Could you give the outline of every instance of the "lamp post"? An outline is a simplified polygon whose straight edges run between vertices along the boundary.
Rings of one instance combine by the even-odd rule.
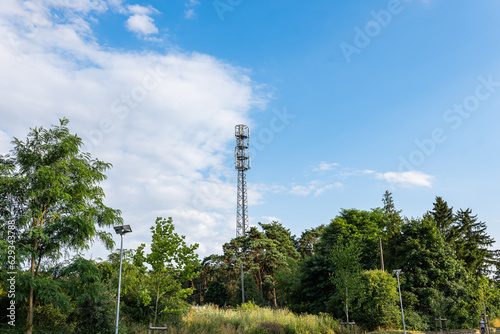
[[[244,282],[244,277],[243,266],[241,260],[240,261],[240,266],[241,282],[242,300],[243,305],[245,302]],[[232,261],[235,261],[236,259],[236,254],[234,254],[232,258]]]
[[[115,334],[118,334],[119,316],[120,295],[121,279],[122,263],[123,241],[123,235],[127,233],[132,232],[130,225],[123,225],[121,226],[115,226],[114,228],[115,232],[121,236],[121,244],[120,255],[119,276],[118,288],[117,303],[116,317],[115,328]]]
[[[403,305],[402,301],[400,285],[399,276],[401,272],[401,269],[400,269],[393,270],[392,274],[396,274],[398,283],[398,286],[400,301],[402,316],[402,318],[404,330],[404,334],[406,334],[405,323],[404,316]]]

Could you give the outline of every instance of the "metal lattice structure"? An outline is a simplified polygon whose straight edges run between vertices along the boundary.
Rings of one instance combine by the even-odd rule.
[[[235,148],[235,167],[238,173],[237,198],[237,206],[236,229],[236,236],[243,236],[248,230],[248,200],[247,191],[246,172],[250,167],[249,144],[249,139],[250,135],[248,126],[240,124],[235,126],[236,147]]]

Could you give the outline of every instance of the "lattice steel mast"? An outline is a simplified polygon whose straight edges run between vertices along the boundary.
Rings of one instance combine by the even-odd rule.
[[[250,167],[249,144],[249,139],[250,135],[248,126],[240,124],[235,126],[236,147],[235,148],[235,167],[238,172],[237,199],[236,235],[237,236],[243,236],[248,229],[248,202],[247,191],[246,172]]]

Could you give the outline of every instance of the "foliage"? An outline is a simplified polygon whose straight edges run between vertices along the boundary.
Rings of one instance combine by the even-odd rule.
[[[29,283],[27,333],[31,333],[33,326],[33,318],[36,305],[47,305],[45,296],[53,295],[57,292],[39,275],[43,269],[44,260],[57,261],[65,251],[88,249],[94,240],[101,240],[108,249],[113,245],[111,234],[97,228],[121,223],[120,212],[105,206],[103,202],[104,192],[98,184],[106,178],[104,172],[112,166],[99,160],[92,160],[90,154],[80,152],[83,140],[76,135],[69,134],[68,119],[61,119],[59,126],[54,126],[50,129],[38,128],[31,129],[25,142],[16,138],[12,141],[13,147],[10,155],[0,157],[0,209],[1,233],[4,237],[8,235],[6,222],[13,221],[16,227],[17,235],[16,245],[20,256],[30,264],[31,279]]]
[[[345,306],[346,321],[349,322],[349,302],[356,297],[360,289],[359,282],[361,271],[361,266],[360,262],[361,250],[352,240],[346,241],[340,239],[332,248],[330,257],[334,270],[331,279],[336,288],[336,291]]]
[[[468,271],[476,276],[490,273],[489,266],[498,264],[498,261],[495,257],[495,252],[488,250],[495,242],[486,232],[486,224],[483,222],[478,222],[477,215],[472,215],[471,209],[457,211],[455,218],[455,223],[452,229],[453,243],[456,253],[458,259],[463,261]]]
[[[318,242],[319,241],[325,227],[325,225],[321,225],[315,228],[305,230],[298,241],[297,250],[302,258],[308,257],[315,254],[315,247]]]
[[[369,330],[374,330],[378,328],[397,328],[400,323],[401,316],[400,311],[398,306],[399,298],[396,279],[388,273],[380,270],[371,270],[363,272],[360,276],[360,284],[358,297],[355,302],[354,311],[354,316],[356,320]]]
[[[476,312],[472,304],[473,282],[461,262],[456,259],[453,249],[444,241],[440,230],[433,220],[427,217],[422,219],[412,219],[405,222],[400,240],[400,247],[405,249],[404,255],[399,259],[404,278],[401,284],[401,289],[406,292],[409,297],[404,303],[428,319],[428,323],[432,325],[432,319],[438,316],[435,312],[439,310],[432,304],[445,304],[439,309],[450,320],[449,326],[453,328],[467,328],[473,325]]]
[[[178,314],[185,307],[181,301],[186,299],[194,290],[191,288],[182,288],[181,282],[185,280],[190,280],[199,274],[195,270],[198,265],[198,256],[194,253],[199,244],[187,245],[185,241],[185,236],[181,236],[174,232],[175,229],[172,218],[164,219],[159,217],[156,220],[155,226],[151,227],[152,234],[151,253],[144,255],[145,244],[141,244],[134,257],[134,262],[140,266],[144,267],[144,262],[150,265],[152,269],[148,272],[150,281],[150,288],[152,292],[152,301],[154,301],[154,317],[153,324],[155,324],[159,314]],[[146,301],[145,305],[150,304]]]
[[[213,304],[221,307],[227,305],[230,300],[230,294],[226,286],[223,282],[218,281],[214,281],[208,284],[207,291],[205,295],[205,302],[209,304]]]

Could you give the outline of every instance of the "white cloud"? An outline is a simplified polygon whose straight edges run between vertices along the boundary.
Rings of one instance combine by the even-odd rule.
[[[154,23],[154,19],[150,15],[157,11],[151,7],[146,7],[138,5],[127,6],[128,11],[132,14],[126,22],[126,28],[130,31],[142,36],[145,36],[158,33],[158,29]]]
[[[200,4],[201,3],[197,0],[189,0],[189,1],[185,3],[186,10],[184,12],[184,17],[187,19],[192,19],[197,16],[196,15],[195,11],[193,7],[194,7]]]
[[[322,161],[317,167],[313,168],[313,171],[329,171],[340,165],[337,163],[329,163]]]
[[[376,173],[377,179],[384,180],[388,182],[397,186],[404,187],[418,186],[431,187],[434,177],[419,171],[410,171],[406,172],[396,172]]]
[[[172,216],[178,232],[188,236],[189,241],[200,243],[201,256],[220,251],[221,244],[235,236],[235,170],[223,165],[232,153],[228,146],[234,144],[234,124],[248,124],[250,110],[266,105],[256,86],[248,76],[246,69],[235,67],[211,56],[195,53],[172,52],[166,54],[129,52],[101,48],[94,39],[85,16],[79,21],[73,20],[63,24],[53,22],[42,5],[34,9],[28,9],[10,1],[10,11],[0,13],[0,36],[9,36],[0,40],[0,102],[2,110],[2,121],[0,135],[0,149],[5,150],[5,132],[24,140],[29,128],[42,125],[48,127],[62,117],[70,118],[70,129],[84,139],[85,147],[94,157],[113,164],[113,168],[107,172],[108,179],[103,185],[108,206],[122,210],[125,222],[131,225],[134,232],[127,236],[128,247],[150,241],[150,227],[158,216]],[[32,30],[19,29],[19,24],[29,27],[29,19],[35,13],[46,19]],[[151,13],[140,6],[129,8],[131,14]],[[105,257],[107,253],[97,246],[91,252],[96,256]],[[259,188],[250,190],[254,201],[260,199]],[[12,15],[17,17],[17,23],[13,25]],[[66,15],[76,16],[75,12]]]
[[[184,14],[185,18],[190,19],[194,18],[195,17],[195,13],[194,9],[191,8],[186,10],[185,9]]]
[[[295,185],[290,189],[289,193],[300,196],[307,196],[314,193],[314,196],[318,196],[322,194],[326,191],[335,188],[340,188],[343,186],[341,182],[336,182],[332,184],[322,185],[321,181],[315,180],[310,182],[306,185]]]

